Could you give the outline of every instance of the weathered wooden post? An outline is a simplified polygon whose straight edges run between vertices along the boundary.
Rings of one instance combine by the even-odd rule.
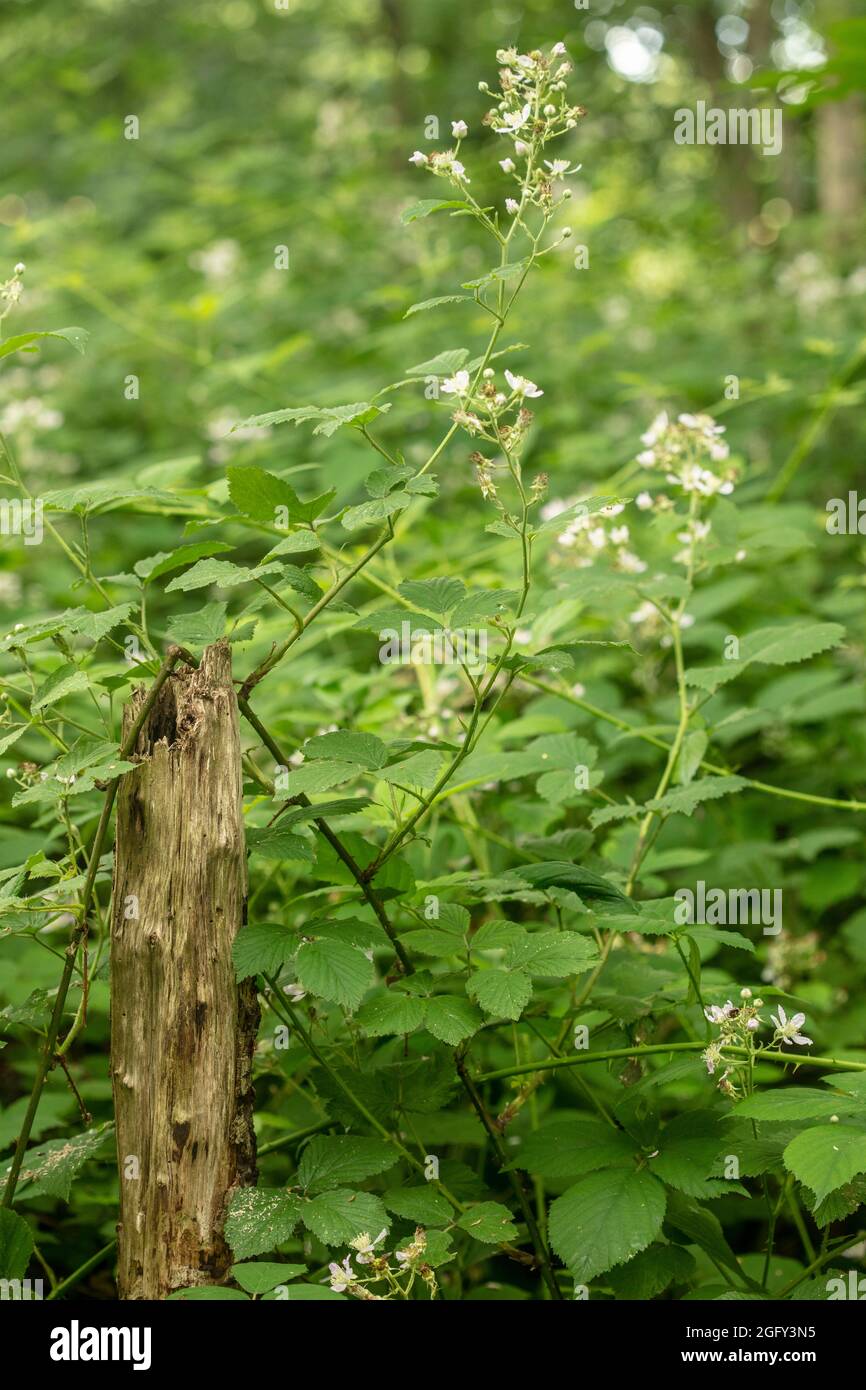
[[[222,1233],[227,1201],[235,1187],[255,1182],[255,1145],[252,1118],[251,1066],[259,1013],[253,981],[236,985],[231,945],[245,918],[247,877],[243,823],[240,739],[229,645],[221,642],[205,650],[199,669],[181,665],[165,684],[141,732],[132,756],[141,766],[124,777],[118,795],[111,963],[111,1056],[120,1178],[118,1285],[121,1299],[160,1299],[178,1288],[220,1282],[231,1261]],[[125,728],[131,727],[145,695],[135,690],[124,713]]]

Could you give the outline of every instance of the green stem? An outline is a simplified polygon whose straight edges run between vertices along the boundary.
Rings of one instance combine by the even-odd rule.
[[[549,683],[521,673],[519,678],[525,683],[565,701],[641,740],[659,748],[669,751],[671,746],[661,739],[637,727],[599,707]],[[866,813],[866,802],[830,798],[779,787],[751,778],[744,778],[747,786],[754,790],[779,797],[832,808]],[[699,765],[703,770],[720,775],[731,775],[730,769],[702,760]]]
[[[330,1119],[326,1119],[301,1130],[295,1131],[257,1147],[257,1157],[261,1158],[271,1153],[300,1142],[304,1139],[335,1127],[335,1122]]]
[[[292,1026],[312,1056],[349,1100],[357,1111],[376,1132],[396,1149],[404,1159],[416,1170],[424,1174],[424,1167],[393,1133],[389,1131],[355,1095],[339,1074],[328,1062],[301,1022],[296,1012],[281,992],[277,983],[271,976],[265,975],[271,994],[272,1005],[278,1013],[286,1012]],[[441,1182],[435,1180],[434,1185],[456,1211],[463,1213],[464,1206]]]
[[[65,1279],[58,1283],[48,1296],[47,1302],[58,1298],[69,1289],[73,1287],[87,1274],[98,1265],[116,1248],[117,1240],[112,1240],[90,1257],[70,1275]]]
[[[701,1041],[641,1045],[595,1052],[582,1052],[559,1058],[552,1058],[493,1071],[473,1077],[477,1084],[518,1075],[616,1059],[625,1059],[647,1055],[706,1050],[706,1043]],[[866,1072],[866,1063],[804,1054],[799,1055],[767,1050],[757,1054],[756,1060],[784,1065],[825,1067],[831,1070]],[[748,1057],[750,1049],[728,1044],[723,1053]]]
[[[379,896],[372,887],[363,871],[324,818],[316,816],[314,823],[352,875],[388,937],[400,962],[404,975],[414,973],[414,968],[387,914]],[[239,708],[264,745],[275,759],[278,766],[287,766],[286,759],[276,742],[251,708],[248,700],[242,695],[238,699]],[[308,806],[312,804],[307,796],[301,792],[296,799],[299,805]]]
[[[286,641],[274,647],[268,657],[246,677],[241,687],[240,696],[246,700],[253,688],[278,664],[316,618],[339,594],[392,537],[393,530],[390,524],[378,539],[319,599],[302,618],[298,619],[296,628]]]
[[[803,1216],[801,1208],[794,1189],[793,1182],[787,1186],[787,1199],[792,1218],[799,1235],[808,1259],[813,1262],[817,1256]]]
[[[776,1301],[782,1300],[812,1274],[834,1258],[840,1250],[857,1243],[863,1239],[864,1232],[859,1232],[844,1236],[833,1245],[832,1249],[826,1249],[815,1259],[793,1280],[783,1287],[775,1296]]]
[[[501,1169],[507,1171],[514,1193],[522,1212],[549,1292],[553,1301],[561,1301],[563,1297],[554,1272],[551,1257],[538,1225],[520,1175],[510,1167],[510,1158],[485,1107],[474,1082],[467,1070],[464,1056],[458,1052],[454,1057],[459,1078],[491,1142],[499,1160]]]
[[[866,358],[866,338],[858,346],[826,389],[817,411],[801,435],[781,469],[766,498],[770,502],[776,502],[781,498],[812,449],[827,419],[832,412],[844,389]]]

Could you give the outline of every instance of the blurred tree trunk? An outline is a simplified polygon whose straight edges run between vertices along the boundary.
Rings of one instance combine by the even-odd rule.
[[[835,224],[837,231],[843,232],[861,216],[866,198],[866,183],[863,178],[866,165],[866,127],[864,123],[864,104],[861,94],[852,94],[843,100],[826,102],[816,109],[816,151],[818,198],[819,210]]]
[[[411,111],[406,76],[403,68],[401,55],[406,43],[405,15],[402,0],[381,0],[381,10],[385,32],[392,50],[393,64],[391,88],[396,127],[401,131],[410,123]]]
[[[250,1066],[259,1019],[254,982],[236,985],[230,948],[246,911],[246,858],[241,806],[241,760],[237,709],[228,644],[220,642],[205,651],[199,670],[181,668],[165,685],[141,731],[134,755],[142,764],[123,778],[118,796],[111,966],[111,1066],[115,1103],[120,1180],[118,1284],[121,1299],[161,1299],[178,1288],[220,1282],[231,1260],[222,1233],[227,1199],[235,1188],[256,1181]],[[145,694],[136,690],[124,711],[124,729],[131,727]]]
[[[724,90],[725,80],[724,62],[719,48],[715,30],[717,13],[712,3],[705,0],[691,11],[691,43],[696,73],[706,81],[711,89],[709,104],[726,110],[732,106],[752,105],[753,100],[747,92],[735,95]],[[732,222],[746,224],[759,212],[759,197],[754,181],[753,153],[748,145],[733,144],[716,146],[719,173],[720,201]]]
[[[836,239],[844,238],[859,221],[866,203],[866,130],[863,95],[855,92],[837,101],[828,101],[817,107],[815,117],[816,163],[819,211],[832,223],[832,233]],[[825,25],[861,13],[859,0],[853,5],[847,0],[825,0],[820,17]],[[832,56],[832,37],[826,41]]]

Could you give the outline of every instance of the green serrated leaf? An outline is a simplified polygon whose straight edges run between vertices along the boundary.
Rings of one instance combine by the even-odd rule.
[[[62,699],[67,695],[87,689],[89,684],[87,675],[71,663],[66,663],[53,672],[38,688],[31,701],[31,712],[36,713]]]
[[[299,1198],[280,1188],[259,1188],[245,1187],[235,1191],[231,1197],[225,1227],[226,1238],[235,1256],[241,1260],[276,1249],[292,1236],[300,1217],[301,1202]]]
[[[358,1006],[373,980],[374,966],[362,951],[338,941],[321,939],[302,944],[298,951],[295,963],[299,983],[313,995],[339,1004],[353,1010]]]
[[[406,225],[418,220],[424,219],[433,213],[440,210],[466,209],[471,206],[465,200],[441,199],[428,199],[418,201],[401,213],[401,222]],[[429,303],[442,301],[427,301]]]
[[[264,923],[240,927],[232,946],[232,956],[238,981],[259,973],[277,974],[286,962],[292,958],[298,948],[299,937],[296,932],[276,923]]]
[[[508,1208],[497,1202],[483,1202],[472,1205],[458,1217],[456,1225],[482,1243],[497,1244],[513,1240],[518,1233],[516,1225]]]
[[[866,1119],[866,1098],[859,1101],[853,1097],[835,1096],[814,1088],[799,1086],[780,1088],[748,1096],[737,1104],[733,1113],[738,1116],[745,1116],[754,1120],[785,1122],[796,1120],[828,1117],[834,1114],[862,1114]]]
[[[441,995],[430,999],[427,1004],[425,1027],[434,1037],[454,1047],[474,1033],[482,1026],[483,1016],[467,999],[456,996]]]
[[[597,963],[598,957],[594,944],[591,940],[572,932],[543,931],[529,934],[509,948],[506,963],[509,968],[520,970],[533,977],[561,978],[586,972]]]
[[[421,581],[403,581],[399,586],[399,591],[407,600],[418,608],[427,610],[441,616],[450,612],[466,594],[465,586],[459,579],[443,576]]]
[[[47,338],[54,338],[66,341],[80,354],[84,353],[89,333],[84,329],[77,326],[50,331],[35,331],[13,336],[5,340],[0,346],[0,358],[22,351],[34,351],[34,343]]]
[[[306,1192],[315,1193],[362,1181],[369,1177],[382,1173],[394,1165],[398,1157],[393,1147],[380,1139],[349,1135],[313,1137],[305,1148],[298,1167],[298,1183]]]
[[[710,800],[714,800],[740,791],[748,786],[747,779],[733,775],[705,777],[669,791],[661,797],[651,799],[646,802],[646,809],[661,812],[667,815],[676,814],[691,815],[698,805]]]
[[[247,829],[246,840],[250,853],[279,862],[301,862],[312,863],[314,859],[314,850],[310,841],[299,836],[291,834],[288,830],[277,826],[260,829]]]
[[[820,1202],[836,1189],[866,1171],[866,1133],[858,1129],[848,1128],[841,1124],[828,1124],[807,1128],[788,1144],[784,1151],[784,1162],[789,1171],[815,1194],[816,1201]]]
[[[451,1206],[431,1185],[424,1187],[405,1187],[389,1189],[384,1195],[383,1200],[387,1209],[395,1215],[405,1220],[412,1221],[423,1226],[444,1225],[452,1219],[453,1213]]]
[[[380,1199],[372,1194],[339,1188],[321,1193],[311,1201],[303,1203],[301,1212],[304,1225],[326,1245],[345,1245],[362,1234],[367,1234],[374,1240],[381,1230],[390,1227],[390,1220]]]
[[[356,1021],[368,1036],[374,1037],[412,1033],[424,1023],[425,1008],[422,1000],[392,989],[386,989],[364,1002],[356,1017]]]
[[[266,1262],[243,1263],[232,1265],[231,1276],[248,1293],[259,1294],[267,1292],[307,1272],[307,1267],[303,1264]]]
[[[467,993],[491,1016],[517,1020],[531,998],[532,988],[529,976],[521,970],[506,970],[492,969],[473,973],[467,983]]]
[[[101,1150],[114,1135],[114,1126],[106,1123],[70,1137],[53,1140],[26,1152],[19,1178],[19,1188],[26,1184],[28,1198],[44,1194],[68,1200],[72,1182],[84,1165]],[[5,1183],[11,1165],[7,1164],[0,1175],[0,1182]]]
[[[166,592],[181,591],[186,592],[214,585],[220,588],[230,588],[253,581],[257,578],[281,573],[282,568],[277,562],[250,568],[214,558],[207,558],[196,562],[186,573],[174,579],[166,587]]]
[[[472,297],[468,295],[445,295],[412,304],[403,317],[407,318],[417,313],[426,311],[445,304],[460,302],[471,302]]]
[[[18,1214],[6,1208],[0,1208],[0,1280],[23,1280],[34,1246],[34,1237],[29,1224]]]
[[[549,1214],[550,1242],[578,1282],[585,1283],[602,1273],[629,1260],[649,1245],[659,1234],[666,1211],[666,1198],[664,1186],[647,1171],[630,1168],[616,1168],[589,1174],[552,1202]]]
[[[553,1179],[581,1177],[595,1170],[625,1163],[631,1166],[635,1153],[635,1144],[624,1131],[615,1129],[590,1116],[572,1120],[552,1119],[524,1137],[514,1164],[533,1175]]]
[[[380,769],[388,760],[388,750],[384,742],[373,734],[347,731],[335,731],[308,739],[302,750],[306,760],[317,760],[324,759],[352,763],[369,770]]]

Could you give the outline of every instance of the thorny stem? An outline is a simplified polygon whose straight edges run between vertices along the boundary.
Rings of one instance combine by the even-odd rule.
[[[510,673],[483,723],[479,725],[484,706],[495,685],[513,645],[515,628],[507,632],[505,645],[485,683],[476,687],[473,683],[474,701],[473,708],[463,745],[436,781],[429,794],[421,799],[418,809],[394,831],[385,845],[364,871],[366,880],[370,881],[436,802],[454,774],[478,744],[495,712],[514,679],[514,673]],[[523,561],[523,577],[521,595],[516,611],[517,621],[524,611],[531,584],[530,558],[527,537],[528,513],[525,498],[521,534]]]
[[[393,947],[405,975],[413,974],[414,968],[387,914],[380,897],[373,889],[363,871],[324,818],[316,816],[314,823],[352,875],[388,937]],[[278,766],[286,766],[286,760],[278,745],[251,707],[247,698],[240,696],[238,702],[239,708],[264,745],[276,760]],[[293,798],[300,806],[308,806],[312,804],[307,796],[302,793]]]
[[[644,1044],[608,1050],[575,1052],[572,1056],[548,1058],[540,1061],[508,1067],[475,1076],[474,1080],[479,1084],[525,1074],[616,1059],[627,1059],[651,1055],[684,1052],[696,1052],[705,1050],[706,1044],[703,1040],[670,1043]],[[794,1054],[768,1050],[759,1053],[757,1059],[783,1065],[825,1067],[830,1070],[866,1072],[866,1063],[808,1054]],[[750,1049],[736,1045],[725,1045],[721,1059],[728,1054],[748,1058]]]
[[[270,1004],[276,1013],[289,1021],[289,1026],[295,1030],[310,1054],[322,1067],[359,1113],[384,1140],[390,1144],[412,1168],[426,1176],[425,1167],[402,1143],[399,1138],[388,1130],[355,1095],[339,1074],[327,1061],[296,1013],[271,976],[264,975],[271,992]],[[457,1214],[462,1215],[468,1208],[437,1178],[430,1181]],[[499,1245],[505,1254],[522,1262],[526,1260],[524,1253],[506,1241]]]
[[[866,359],[866,339],[862,339],[853,353],[827,387],[817,409],[780,470],[778,475],[767,495],[767,500],[772,503],[779,501],[812,449],[826,421],[838,403],[846,387]]]
[[[326,1119],[300,1130],[279,1137],[262,1145],[257,1145],[256,1153],[259,1158],[283,1148],[300,1142],[304,1139],[336,1127],[335,1122],[330,1119]]]
[[[665,795],[677,765],[688,727],[691,712],[689,707],[682,648],[681,625],[688,598],[691,594],[695,563],[695,544],[690,527],[696,521],[699,503],[697,492],[692,492],[689,511],[690,535],[686,580],[687,590],[670,619],[670,624],[675,660],[679,709],[679,718],[674,740],[668,751],[667,759],[653,799],[657,800]],[[647,847],[647,837],[656,812],[650,809],[642,820],[625,891],[631,896]]]
[[[519,678],[522,682],[543,691],[577,707],[633,736],[658,748],[669,752],[671,746],[662,739],[575,695],[566,689],[559,688],[541,679],[520,672]],[[744,777],[747,786],[756,791],[779,797],[832,808],[866,813],[866,802],[829,798],[780,787],[758,780]],[[701,759],[699,766],[704,770],[718,775],[731,775],[731,769]]]
[[[291,1025],[310,1054],[330,1077],[368,1124],[399,1152],[402,1158],[418,1171],[424,1174],[424,1166],[402,1143],[394,1134],[389,1131],[355,1095],[336,1070],[329,1064],[292,1006],[280,991],[277,982],[266,974],[265,978],[271,991],[271,1002],[276,1012],[287,1015]],[[442,1182],[435,1178],[434,1185],[456,1212],[462,1213],[465,1207]]]
[[[507,1170],[513,1191],[523,1214],[545,1281],[553,1300],[560,1301],[563,1297],[555,1276],[550,1255],[534,1214],[520,1174],[510,1168],[510,1160],[494,1123],[486,1109],[475,1084],[468,1072],[464,1056],[458,1051],[455,1055],[455,1064],[459,1078],[492,1144],[503,1170]]]
[[[287,640],[274,648],[270,654],[244,681],[241,687],[241,695],[246,699],[252,690],[282,659],[315,619],[339,594],[346,585],[368,565],[378,552],[398,534],[390,518],[387,528],[372,546],[332,585],[303,618],[300,625]],[[511,310],[531,270],[539,256],[538,244],[551,218],[546,215],[536,236],[530,236],[532,250],[506,305],[505,300],[505,283],[501,279],[498,286],[498,314],[473,380],[472,389],[476,389],[491,358]],[[459,428],[456,422],[451,424],[441,440],[415,476],[420,477],[433,466]],[[493,227],[488,227],[500,244],[500,269],[507,263],[508,247],[519,219],[518,215],[506,236],[502,237]],[[390,463],[394,462],[390,455],[364,427],[361,432],[369,444]],[[526,186],[521,204],[521,213],[528,195],[528,184],[536,153],[534,147],[527,166]],[[481,221],[486,225],[488,220],[482,216]],[[524,546],[525,542],[525,520],[524,516]]]
[[[384,532],[362,557],[339,577],[302,618],[296,620],[295,630],[284,642],[274,647],[269,655],[244,680],[240,690],[240,697],[246,700],[254,687],[278,664],[315,619],[342,591],[348,584],[393,536],[393,527],[389,524]]]
[[[791,1281],[775,1294],[775,1301],[781,1301],[811,1275],[835,1257],[839,1251],[857,1243],[864,1238],[863,1230],[843,1236],[829,1249],[825,1250],[816,1258]]]

